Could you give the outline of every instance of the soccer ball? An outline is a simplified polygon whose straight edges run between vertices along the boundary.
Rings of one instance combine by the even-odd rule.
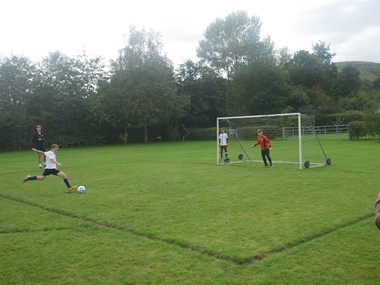
[[[85,186],[79,186],[77,189],[78,193],[82,194],[86,192],[86,190]]]

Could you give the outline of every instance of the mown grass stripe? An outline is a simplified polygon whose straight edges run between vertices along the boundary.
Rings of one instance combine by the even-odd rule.
[[[95,227],[105,228],[133,235],[137,237],[162,242],[193,252],[216,259],[225,261],[229,263],[237,265],[248,266],[258,262],[260,262],[270,257],[275,254],[282,253],[291,250],[300,246],[329,235],[342,229],[347,228],[356,224],[373,218],[373,214],[368,214],[355,220],[330,229],[320,233],[295,242],[289,243],[268,252],[248,258],[243,259],[239,259],[231,257],[221,256],[215,252],[202,249],[173,240],[160,238],[155,236],[112,224],[106,223],[101,223],[93,219],[77,215],[61,210],[44,206],[39,204],[2,194],[0,194],[0,197],[38,208],[43,210],[87,223]],[[70,229],[68,228],[61,228],[57,229],[43,229],[37,231],[61,230]],[[3,232],[6,233],[33,232],[27,230],[21,231],[17,231],[11,232]]]

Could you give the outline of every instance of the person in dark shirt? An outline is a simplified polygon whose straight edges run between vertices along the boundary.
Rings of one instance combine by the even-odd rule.
[[[34,148],[43,152],[47,151],[46,150],[46,141],[45,134],[43,133],[41,125],[37,125],[35,129],[35,133],[34,133],[32,141],[34,145]],[[44,162],[44,165],[46,165],[46,159],[44,155],[40,153],[36,153],[38,154],[38,160],[39,168],[42,169],[42,158]]]

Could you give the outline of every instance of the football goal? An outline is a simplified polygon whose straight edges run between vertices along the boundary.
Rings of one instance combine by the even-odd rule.
[[[300,113],[288,113],[284,114],[257,115],[247,116],[223,117],[217,118],[217,142],[216,161],[217,165],[229,163],[248,162],[258,162],[263,163],[261,154],[260,145],[255,148],[251,146],[257,142],[257,130],[262,129],[265,136],[270,139],[272,147],[270,153],[274,166],[279,163],[296,164],[300,169],[306,168],[322,166],[331,164],[331,159],[327,157],[320,140],[313,126],[311,117]],[[226,133],[228,137],[228,143],[227,152],[221,150],[219,143],[219,139],[222,132]]]

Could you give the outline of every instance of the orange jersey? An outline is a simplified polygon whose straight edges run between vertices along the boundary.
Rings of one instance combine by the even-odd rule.
[[[270,148],[271,147],[271,143],[269,139],[264,135],[260,136],[258,136],[258,140],[256,144],[255,145],[255,146],[259,145],[261,146],[261,150],[265,150]]]

